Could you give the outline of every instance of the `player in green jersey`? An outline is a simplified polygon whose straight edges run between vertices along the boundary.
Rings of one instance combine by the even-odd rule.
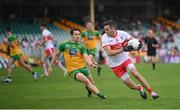
[[[100,33],[98,31],[94,30],[94,24],[92,22],[88,21],[87,23],[86,21],[86,27],[87,29],[81,33],[82,39],[87,50],[87,53],[90,58],[91,59],[93,63],[97,64],[97,63],[94,58],[96,56],[97,52],[97,44],[99,43],[100,39]],[[101,68],[102,67],[98,66],[97,71],[98,71],[98,75],[100,75],[100,72]]]
[[[57,57],[58,56],[59,56],[62,51],[64,55],[64,58],[68,74],[76,80],[86,85],[86,87],[89,93],[88,96],[91,96],[91,93],[93,93],[99,97],[103,99],[107,98],[106,97],[100,93],[96,86],[90,73],[88,69],[87,68],[86,63],[90,65],[92,67],[97,67],[91,60],[87,54],[85,47],[78,42],[78,41],[80,38],[80,30],[78,29],[73,29],[71,30],[72,40],[64,43],[60,45],[57,51],[55,56],[53,56],[50,64],[49,67],[48,71],[51,72],[52,72],[52,68],[51,68],[54,62],[56,61]]]
[[[16,35],[13,34],[11,30],[12,29],[8,27],[7,29],[6,27],[7,38],[8,36],[8,41],[3,43],[6,43],[4,44],[9,46],[10,54],[10,59],[8,61],[7,66],[7,70],[8,74],[7,78],[2,81],[6,83],[11,83],[12,81],[12,65],[13,65],[15,61],[19,61],[17,62],[24,68],[30,72],[31,72],[34,78],[34,80],[37,80],[38,79],[38,75],[37,72],[33,71],[33,70],[30,65],[26,64],[24,60],[23,59],[21,50],[20,45],[20,43],[16,36]]]

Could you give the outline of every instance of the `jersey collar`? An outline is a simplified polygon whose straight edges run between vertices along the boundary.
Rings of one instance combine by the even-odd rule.
[[[116,38],[118,33],[117,34],[117,30],[114,36],[112,36],[110,37]]]

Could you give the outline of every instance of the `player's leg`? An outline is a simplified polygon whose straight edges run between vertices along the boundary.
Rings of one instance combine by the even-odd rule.
[[[92,82],[90,83],[95,84],[94,80],[93,79],[91,74],[90,74],[86,77]]]
[[[152,60],[152,58],[154,54],[154,52],[149,50],[148,49],[147,54],[150,59],[150,61],[152,65],[152,69],[154,70],[155,69],[155,65]]]
[[[95,83],[92,77],[92,75],[91,75],[89,70],[88,69],[84,69],[83,73],[84,73],[86,77],[90,80],[93,85],[95,85]],[[89,90],[87,86],[86,87],[86,88],[88,92],[88,97],[91,97],[92,96],[92,92]]]
[[[134,65],[134,63],[133,65],[132,63],[128,65],[127,68],[136,79],[142,84],[143,84],[143,85],[148,91],[151,95],[152,95],[153,99],[159,98],[160,97],[156,94],[158,93],[153,92],[152,88],[150,86],[144,77],[139,73]]]
[[[144,58],[145,63],[147,63],[151,61],[151,57],[147,55],[145,55]]]
[[[12,82],[12,65],[14,64],[15,60],[16,59],[10,58],[7,63],[7,75],[6,79],[3,80],[3,82],[8,83]]]
[[[90,80],[84,75],[81,73],[77,73],[75,77],[77,78],[75,79],[83,83],[87,86],[88,90],[89,90],[98,96],[103,99],[107,98],[106,97],[100,93],[96,86],[92,84]]]
[[[12,58],[11,57],[8,61],[7,66],[7,68],[8,76],[10,76],[11,78],[12,74],[12,65],[14,64],[15,60]]]
[[[84,68],[80,70],[90,81],[94,86],[95,84],[95,83],[93,79],[91,73],[90,75],[90,71],[86,68]],[[88,92],[88,97],[91,97],[92,96],[92,92],[89,90],[87,86],[85,86]]]
[[[55,54],[55,48],[48,48],[50,49],[46,50],[46,60],[47,58],[48,57],[51,59]],[[47,72],[48,74],[48,76],[50,76],[52,72]],[[46,64],[47,66],[46,67],[48,68],[50,66]],[[56,63],[56,62],[55,61],[55,63]]]
[[[130,63],[132,64],[128,64],[127,68],[136,79],[144,85],[146,89],[147,89],[151,88],[143,76],[139,73],[134,65],[135,64]]]
[[[153,68],[154,71],[155,69],[157,60],[155,56],[151,56],[151,60]]]
[[[37,80],[38,79],[38,75],[37,72],[33,71],[32,67],[28,64],[26,64],[21,56],[19,56],[18,60],[17,60],[20,65],[24,68],[31,73],[32,73],[32,74],[34,78],[34,80]]]
[[[143,99],[147,99],[147,96],[144,90],[143,90],[143,87],[139,83],[137,86],[131,79],[129,76],[126,76],[122,78],[121,76],[121,78],[123,81],[130,89],[138,90],[140,92],[140,94]],[[126,75],[129,75],[126,73]],[[125,78],[124,80],[123,78]],[[126,78],[125,77],[126,77]]]
[[[131,60],[127,60],[125,61],[120,65],[116,67],[113,67],[112,70],[118,78],[122,79],[123,82],[131,89],[138,90],[139,91],[142,98],[145,99],[147,98],[147,96],[145,92],[143,90],[142,86],[140,84],[138,85],[135,84],[131,79],[128,74],[127,69],[126,70],[127,65],[131,63]]]
[[[132,80],[129,76],[127,72],[128,71],[123,71],[125,72],[121,77],[121,78],[126,85],[131,89],[137,90],[141,93],[140,94],[143,99],[147,99],[147,96],[143,89],[143,88],[139,83],[138,85],[133,82]]]
[[[46,51],[42,54],[41,58],[41,62],[43,69],[43,75],[42,73],[41,77],[48,76],[49,76],[49,75],[47,71],[47,67],[46,60],[48,56],[47,54],[48,50],[49,49],[45,50]]]
[[[95,84],[95,83],[93,79],[91,74],[90,73],[87,77],[91,82],[94,86]],[[88,97],[91,97],[92,93],[88,88],[86,85],[86,88],[88,92]]]

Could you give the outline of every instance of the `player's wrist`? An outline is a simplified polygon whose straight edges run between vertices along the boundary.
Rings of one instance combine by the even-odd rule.
[[[122,49],[121,47],[120,52],[120,53],[125,52],[123,47]]]

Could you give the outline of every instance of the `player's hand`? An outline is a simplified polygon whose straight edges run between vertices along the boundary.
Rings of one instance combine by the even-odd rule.
[[[156,44],[152,44],[152,47],[157,48],[157,45]]]
[[[92,63],[91,65],[90,63],[91,68],[97,68],[98,67],[97,64]]]
[[[139,42],[141,43],[138,45],[138,49],[136,50],[140,50],[141,49],[143,45],[142,44],[140,40]]]
[[[124,53],[125,52],[133,51],[134,49],[132,45],[126,45],[123,49]]]
[[[48,73],[52,73],[52,67],[49,67],[48,69]]]
[[[93,64],[97,65],[99,64],[95,61],[93,61]]]
[[[41,44],[37,44],[36,47],[37,48],[42,48],[42,45]]]

